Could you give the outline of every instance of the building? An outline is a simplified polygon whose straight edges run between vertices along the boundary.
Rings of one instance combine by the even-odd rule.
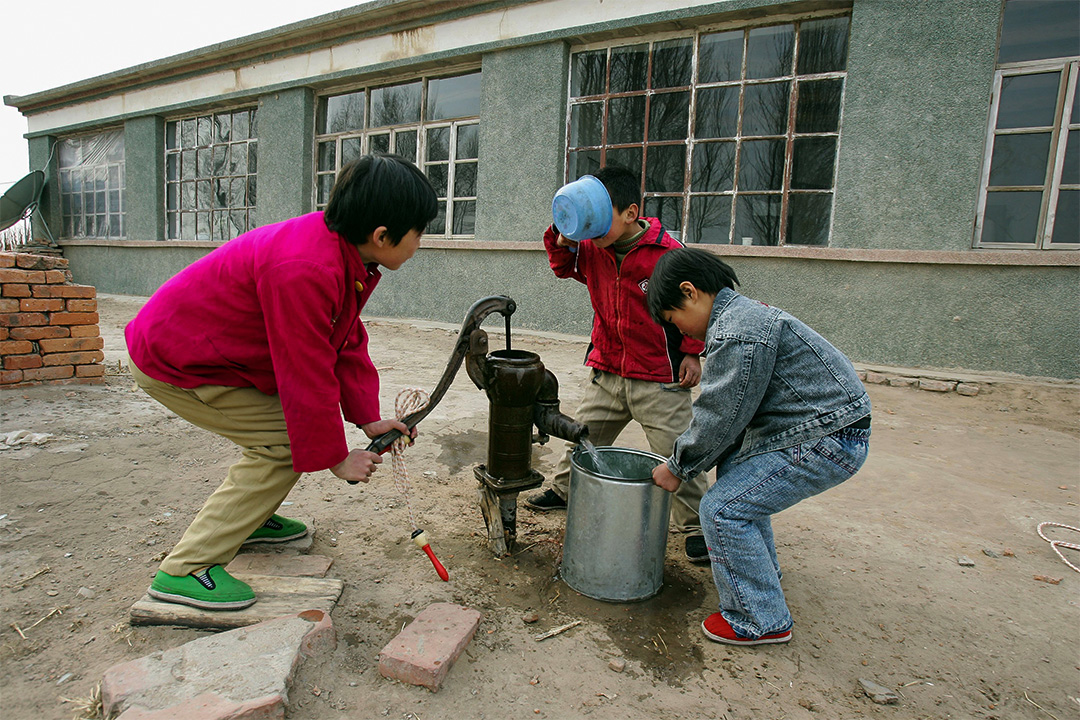
[[[550,198],[561,184],[610,161],[642,171],[645,214],[660,217],[671,234],[724,255],[739,272],[746,294],[793,311],[862,363],[1070,378],[1080,377],[1080,93],[1080,4],[1073,0],[634,0],[381,0],[36,94],[4,99],[27,117],[31,167],[48,169],[45,213],[77,280],[111,293],[148,294],[180,268],[248,228],[320,209],[341,163],[365,151],[392,150],[416,160],[441,194],[443,210],[414,259],[382,284],[367,313],[458,323],[474,299],[504,293],[517,300],[516,326],[584,335],[590,330],[591,312],[584,286],[552,277],[539,239],[550,220]]]

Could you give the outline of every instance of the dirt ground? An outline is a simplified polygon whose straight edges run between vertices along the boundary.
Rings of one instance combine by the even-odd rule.
[[[852,481],[777,516],[774,524],[787,598],[796,622],[791,644],[733,649],[706,641],[698,625],[717,605],[709,569],[687,563],[678,537],[669,541],[663,590],[652,600],[631,604],[602,603],[580,596],[556,577],[564,517],[520,510],[518,553],[496,560],[487,547],[472,468],[486,458],[487,399],[462,372],[441,403],[421,425],[419,442],[407,452],[414,509],[452,578],[444,584],[412,543],[404,501],[392,483],[388,462],[369,485],[349,486],[326,472],[304,476],[281,512],[315,521],[314,554],[328,555],[346,588],[332,616],[339,638],[335,652],[306,662],[290,694],[289,719],[397,717],[408,720],[525,718],[897,719],[1080,718],[1078,575],[1035,532],[1040,521],[1079,525],[1080,397],[1077,385],[998,380],[973,397],[873,385],[873,436],[867,465]],[[205,631],[127,625],[128,609],[144,592],[164,552],[174,543],[238,454],[227,442],[188,425],[135,389],[127,375],[114,373],[123,349],[121,330],[142,300],[107,295],[99,300],[108,361],[114,371],[101,386],[46,386],[0,391],[0,437],[17,430],[52,434],[47,441],[0,450],[0,716],[12,720],[72,717],[110,666],[193,640]],[[385,680],[377,672],[377,652],[421,609],[440,600],[461,603],[484,613],[480,629],[437,693]],[[441,325],[372,321],[372,355],[382,372],[384,414],[401,388],[435,386],[458,333]],[[564,411],[571,415],[580,395],[584,343],[573,338],[515,334],[514,347],[536,351],[561,380]],[[899,694],[899,704],[878,706],[860,690],[859,679],[871,680]],[[549,477],[565,444],[556,439],[535,453],[535,467]],[[540,643],[535,635],[575,620],[582,624]],[[486,323],[493,348],[502,346],[501,317]],[[640,431],[630,429],[618,444],[645,447]],[[367,443],[354,428],[355,446]]]

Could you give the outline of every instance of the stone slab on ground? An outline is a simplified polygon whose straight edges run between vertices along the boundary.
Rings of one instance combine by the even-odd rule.
[[[448,603],[435,603],[424,609],[415,619],[384,647],[379,656],[379,671],[384,677],[415,685],[421,685],[435,692],[473,636],[482,617],[478,611],[459,605]]]
[[[249,553],[238,556],[226,567],[226,571],[234,575],[241,574],[292,577],[325,577],[333,561],[330,557],[319,555],[292,555],[273,553]]]
[[[298,517],[294,518],[307,525],[308,531],[306,535],[295,540],[283,542],[254,542],[242,545],[237,554],[264,553],[307,553],[312,547],[316,530],[310,518]]]
[[[332,578],[288,577],[237,574],[237,578],[249,584],[256,594],[257,603],[240,610],[206,610],[174,603],[162,602],[145,595],[131,607],[130,625],[162,625],[224,630],[244,627],[282,616],[295,614],[307,610],[320,610],[327,613],[332,611],[343,589],[343,580]]]
[[[162,720],[180,718],[192,720],[223,720],[235,718],[283,718],[292,677],[305,658],[334,649],[336,637],[328,612],[309,610],[263,622],[252,626],[197,639],[174,649],[155,652],[142,658],[113,666],[104,675],[101,685],[104,716],[121,720]]]

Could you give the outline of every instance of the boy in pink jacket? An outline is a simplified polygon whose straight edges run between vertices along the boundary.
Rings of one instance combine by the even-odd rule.
[[[150,299],[125,330],[133,378],[144,391],[181,417],[236,443],[243,454],[162,563],[148,592],[157,599],[208,609],[240,609],[256,602],[251,587],[229,575],[224,568],[245,542],[284,542],[307,534],[303,523],[274,514],[302,473],[328,469],[343,480],[367,482],[382,457],[347,445],[342,415],[372,438],[392,429],[409,432],[400,421],[380,418],[378,374],[368,354],[368,339],[359,314],[381,277],[379,265],[395,271],[415,253],[427,223],[437,215],[437,198],[427,179],[412,163],[393,155],[361,157],[340,170],[326,210],[255,229],[223,245],[170,279]]]

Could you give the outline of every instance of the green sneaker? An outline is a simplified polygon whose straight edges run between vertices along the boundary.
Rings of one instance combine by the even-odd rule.
[[[199,608],[213,610],[228,610],[245,608],[255,603],[255,595],[250,586],[243,582],[234,578],[220,565],[215,565],[185,576],[174,576],[158,571],[148,591],[151,597],[163,601],[188,605]]]
[[[261,526],[254,531],[242,544],[259,543],[280,543],[298,539],[305,536],[308,530],[305,524],[299,521],[274,514]]]

